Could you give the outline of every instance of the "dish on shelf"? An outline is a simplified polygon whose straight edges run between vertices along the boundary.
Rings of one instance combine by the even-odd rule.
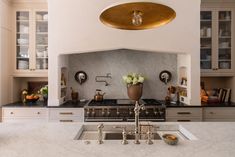
[[[18,20],[26,20],[30,19],[26,16],[18,16],[18,18],[17,16]]]
[[[18,44],[28,44],[29,42],[29,40],[28,39],[24,39],[20,38],[21,39],[17,39]]]

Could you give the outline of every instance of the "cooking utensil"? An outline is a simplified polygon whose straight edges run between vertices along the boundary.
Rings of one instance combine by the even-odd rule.
[[[97,101],[103,101],[103,97],[105,93],[101,94],[101,91],[103,90],[97,89],[96,88],[96,92],[94,96],[94,100]]]

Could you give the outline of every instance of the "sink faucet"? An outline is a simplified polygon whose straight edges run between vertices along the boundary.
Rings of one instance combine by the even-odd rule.
[[[140,106],[138,101],[136,101],[134,110],[135,114],[135,133],[134,131],[135,135],[135,138],[134,143],[136,144],[140,144],[139,140],[140,138],[140,131],[139,118],[139,114],[141,109],[144,110],[144,105],[143,104],[141,105]]]
[[[115,126],[112,128],[117,128],[122,129],[122,138],[123,138],[121,142],[123,145],[129,144],[128,143],[127,138],[127,134],[126,127],[122,126]]]
[[[98,142],[97,140],[98,144],[102,144],[103,142],[103,131],[102,130],[104,127],[103,123],[102,123],[97,126],[98,132]]]

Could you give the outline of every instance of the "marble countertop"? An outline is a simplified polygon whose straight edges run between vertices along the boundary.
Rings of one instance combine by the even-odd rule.
[[[186,140],[180,141],[178,145],[174,146],[167,145],[161,140],[154,141],[154,145],[148,145],[143,141],[140,145],[136,145],[131,142],[127,145],[121,145],[119,141],[104,141],[104,144],[98,145],[96,141],[92,141],[89,145],[84,144],[84,141],[73,140],[74,138],[81,127],[83,123],[0,123],[0,156],[5,157],[79,157],[151,157],[206,157],[210,156],[217,157],[235,157],[235,147],[234,143],[235,139],[235,123],[229,122],[225,123],[203,122],[190,122],[188,123],[178,123],[180,124],[198,138],[198,140],[190,141]],[[171,123],[163,123],[167,125]]]

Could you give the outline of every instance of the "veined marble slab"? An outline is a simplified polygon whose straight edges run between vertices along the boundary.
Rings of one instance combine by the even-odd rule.
[[[0,157],[205,157],[209,156],[214,157],[235,157],[235,123],[229,122],[189,122],[185,123],[177,123],[194,135],[198,139],[193,141],[187,140],[179,141],[179,145],[173,146],[168,145],[162,140],[156,140],[153,145],[148,145],[143,141],[140,145],[136,145],[131,142],[127,145],[121,145],[119,141],[105,141],[103,145],[98,145],[94,140],[88,145],[84,144],[84,141],[74,140],[74,138],[84,123],[0,123]],[[175,123],[169,123],[165,122],[164,124],[177,124]],[[160,123],[152,123],[156,125]]]

